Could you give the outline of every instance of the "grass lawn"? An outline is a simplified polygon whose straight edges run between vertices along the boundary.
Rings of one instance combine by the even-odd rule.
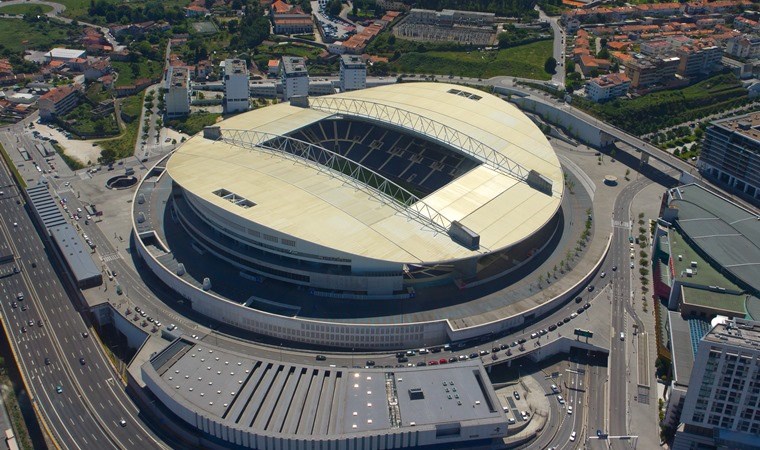
[[[317,59],[322,49],[304,44],[299,44],[283,43],[270,45],[262,44],[256,47],[256,54],[253,59],[259,68],[266,68],[268,60],[273,59],[278,59],[282,56],[295,56],[304,57],[313,62]]]
[[[220,114],[212,113],[195,113],[186,117],[169,120],[166,126],[168,126],[191,136],[201,131],[203,127],[213,125],[220,116]]]
[[[96,82],[90,84],[86,90],[85,95],[94,102],[100,102],[112,98],[109,92],[103,89],[102,83]]]
[[[71,41],[68,36],[68,31],[73,29],[73,28],[55,21],[30,23],[23,20],[15,19],[1,19],[0,26],[0,41],[6,49],[12,52],[20,52],[26,49],[47,50],[56,45],[71,45]]]
[[[23,178],[18,171],[12,160],[10,156],[0,143],[0,153],[5,161],[7,165],[10,169],[13,175],[22,188],[26,188],[26,183]]]
[[[547,40],[495,51],[485,52],[473,51],[469,52],[457,51],[446,51],[412,52],[403,54],[398,60],[391,63],[393,70],[400,73],[424,73],[470,77],[487,78],[503,75],[543,80],[548,80],[552,77],[544,71],[544,64],[547,58],[552,55],[552,40]]]
[[[656,92],[632,99],[617,99],[600,105],[583,98],[573,98],[574,105],[625,130],[638,135],[644,134],[674,125],[701,118],[721,110],[737,107],[747,102],[747,90],[742,87],[740,81],[732,74],[719,74],[688,87]]]
[[[142,78],[148,78],[153,79],[162,73],[162,67],[161,63],[149,60],[143,60],[135,63],[119,61],[112,61],[112,68],[119,73],[118,77],[115,83],[116,86],[122,86],[134,84],[135,80]],[[133,67],[137,67],[137,74],[133,68]]]
[[[0,13],[7,14],[15,14],[19,15],[30,14],[44,14],[49,12],[53,10],[52,6],[47,5],[25,4],[17,4],[15,5],[0,6]]]
[[[126,124],[126,128],[120,137],[112,139],[97,142],[103,149],[103,153],[109,153],[113,155],[114,159],[118,159],[133,155],[137,138],[139,126],[139,120],[135,120]],[[145,91],[140,94],[124,98],[120,107],[129,112],[139,111],[143,102]]]
[[[93,108],[89,103],[83,102],[60,119],[69,123],[70,130],[80,136],[97,135],[97,137],[105,137],[118,135],[120,131],[115,117],[113,113],[106,116],[94,117],[92,113]]]
[[[66,9],[63,13],[64,16],[69,17],[86,17],[90,2],[90,0],[50,0],[50,1],[64,5]]]

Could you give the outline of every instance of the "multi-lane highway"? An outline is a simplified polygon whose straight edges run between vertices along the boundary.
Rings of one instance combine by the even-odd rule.
[[[110,366],[96,337],[90,336],[88,328],[77,309],[77,294],[58,274],[63,273],[57,265],[54,256],[42,241],[24,206],[24,202],[4,164],[0,172],[0,182],[4,192],[0,199],[0,233],[16,256],[12,264],[19,268],[19,272],[2,280],[1,309],[18,363],[39,411],[44,416],[54,438],[62,447],[74,449],[143,448],[162,448],[153,435],[137,417],[139,412],[124,391],[124,386]],[[23,293],[23,300],[19,300],[17,293]]]

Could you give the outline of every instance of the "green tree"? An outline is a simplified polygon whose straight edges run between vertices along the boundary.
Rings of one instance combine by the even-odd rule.
[[[553,57],[549,57],[546,61],[544,67],[545,72],[551,74],[555,74],[556,72],[557,60]]]
[[[334,16],[338,16],[340,13],[342,8],[342,4],[340,0],[331,0],[327,3],[326,10],[330,15]]]

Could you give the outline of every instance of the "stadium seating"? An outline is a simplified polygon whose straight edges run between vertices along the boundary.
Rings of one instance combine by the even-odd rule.
[[[413,136],[360,121],[341,119],[339,120],[327,120],[315,123],[291,133],[291,137],[317,145],[340,154],[377,172],[414,193],[424,196],[438,189],[479,164],[476,160],[449,150],[437,144]]]

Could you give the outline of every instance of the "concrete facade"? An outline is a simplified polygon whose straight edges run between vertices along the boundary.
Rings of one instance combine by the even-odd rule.
[[[280,60],[280,68],[281,80],[283,88],[283,100],[287,101],[296,96],[307,96],[309,92],[309,78],[304,58],[285,56]]]
[[[224,101],[224,107],[225,113],[233,113],[247,111],[249,108],[249,74],[245,60],[235,59],[229,59],[225,61],[224,76],[224,84],[225,88]]]
[[[366,81],[367,67],[361,57],[354,55],[342,55],[340,62],[340,90],[343,92],[350,90],[357,90],[366,88]]]
[[[180,117],[190,114],[190,74],[188,68],[170,66],[167,75],[165,100],[167,115],[169,117]]]

